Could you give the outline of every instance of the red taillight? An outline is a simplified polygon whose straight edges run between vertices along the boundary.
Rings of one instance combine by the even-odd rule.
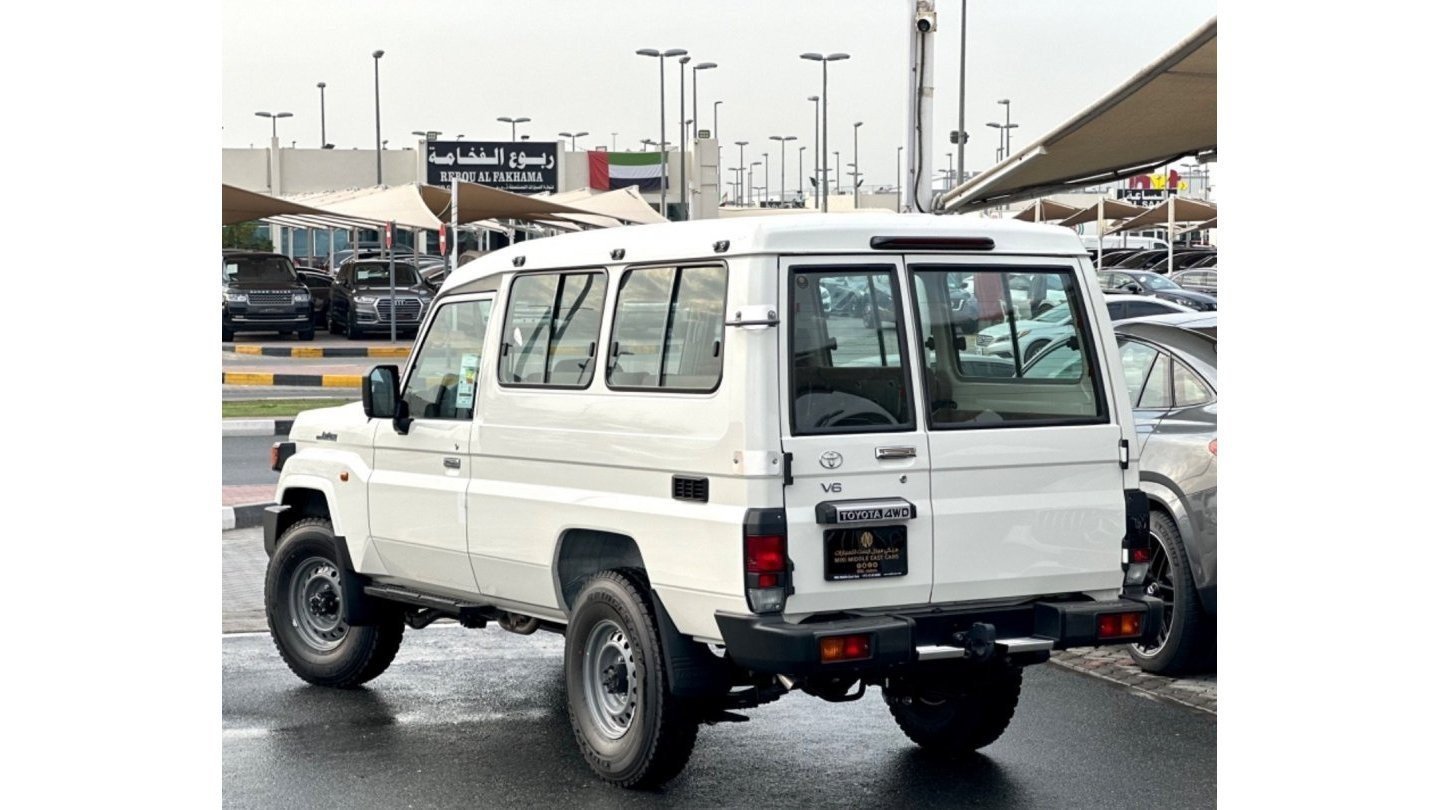
[[[858,635],[836,636],[825,637],[819,640],[820,659],[822,663],[831,663],[843,661],[865,660],[871,657],[872,636],[868,634],[856,634]]]
[[[1130,613],[1110,614],[1102,615],[1097,618],[1097,638],[1102,639],[1112,639],[1134,637],[1138,636],[1142,633],[1144,613]]]
[[[777,535],[754,535],[745,537],[745,572],[762,574],[760,587],[772,587],[779,583],[775,575],[786,570],[785,537]],[[765,584],[766,580],[765,574],[770,574],[770,585]]]
[[[1212,439],[1208,444],[1208,449],[1211,455],[1218,458],[1217,449],[1217,439]]]
[[[1150,562],[1151,556],[1151,549],[1142,547],[1130,549],[1130,562],[1137,564]]]

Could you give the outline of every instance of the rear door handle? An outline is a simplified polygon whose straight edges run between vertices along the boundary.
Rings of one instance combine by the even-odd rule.
[[[886,460],[912,458],[916,458],[916,448],[912,446],[907,447],[895,446],[890,447],[877,447],[875,451],[875,457],[879,460]]]
[[[461,460],[457,457],[444,457],[443,462],[444,466],[449,469],[460,469],[461,465]]]

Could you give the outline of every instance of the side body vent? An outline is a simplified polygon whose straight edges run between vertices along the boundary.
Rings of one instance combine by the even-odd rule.
[[[708,478],[702,477],[674,475],[672,479],[672,497],[677,500],[694,501],[703,503],[708,502]]]

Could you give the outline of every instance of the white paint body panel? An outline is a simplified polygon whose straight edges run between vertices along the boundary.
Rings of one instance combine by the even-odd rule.
[[[553,565],[558,544],[568,530],[596,530],[631,536],[640,550],[650,581],[682,633],[719,642],[715,610],[745,612],[741,526],[746,509],[786,507],[795,590],[786,608],[791,620],[818,611],[962,600],[1018,599],[1062,590],[1112,594],[1119,588],[1124,486],[1138,487],[1135,470],[1119,470],[1115,442],[1135,435],[1128,409],[1112,407],[1109,425],[976,431],[936,441],[921,425],[914,433],[795,438],[788,435],[780,267],[793,256],[846,254],[870,262],[893,262],[903,274],[904,256],[870,249],[872,235],[991,236],[997,245],[992,258],[1044,256],[1048,262],[1079,263],[1112,402],[1126,402],[1108,318],[1077,237],[1064,229],[1015,222],[917,216],[807,215],[625,227],[525,242],[478,259],[452,273],[440,296],[498,279],[472,422],[433,427],[417,420],[402,454],[388,421],[366,422],[358,404],[303,413],[291,433],[298,450],[281,475],[277,500],[291,487],[321,491],[360,572],[564,620]],[[775,310],[782,326],[725,327],[722,382],[712,394],[613,392],[605,384],[602,363],[587,390],[505,388],[497,380],[496,361],[515,256],[526,256],[523,272],[582,267],[606,269],[607,281],[600,347],[609,345],[617,283],[626,266],[654,263],[724,263],[728,266],[727,315]],[[813,506],[820,481],[834,475],[817,464],[823,444],[844,441],[846,498],[903,497],[915,504],[909,574],[901,578],[825,583]],[[710,488],[708,504],[674,500],[669,489],[674,474],[706,476]],[[877,461],[875,446],[915,445],[914,459]],[[784,487],[782,453],[793,451],[794,485]],[[440,459],[451,454],[463,459],[459,475],[445,475]],[[338,434],[335,442],[314,439],[323,430]],[[614,249],[626,250],[624,263],[609,259]]]

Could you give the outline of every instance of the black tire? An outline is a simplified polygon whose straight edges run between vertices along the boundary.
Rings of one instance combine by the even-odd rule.
[[[297,332],[298,339],[301,341],[313,341],[315,337],[315,330],[314,327]]]
[[[905,734],[920,747],[949,756],[968,754],[995,742],[1007,728],[1017,706],[1022,684],[1022,669],[1007,665],[995,665],[967,672],[918,677],[885,690],[885,697],[892,716]]]
[[[338,619],[343,607],[338,587],[331,586],[331,574],[339,570],[332,527],[328,519],[307,518],[298,521],[283,533],[268,566],[265,583],[266,615],[272,638],[283,660],[298,677],[312,684],[340,688],[354,688],[382,674],[395,658],[404,633],[403,615],[397,610],[376,625],[351,627]],[[316,621],[295,615],[297,590],[303,603],[307,592],[312,600],[321,600],[314,614],[321,619],[335,617],[324,644],[316,644]],[[313,584],[309,587],[296,581],[302,578]],[[314,568],[313,577],[305,575]],[[331,571],[320,570],[328,565]]]
[[[578,595],[566,634],[565,669],[568,711],[576,741],[588,765],[605,781],[624,788],[649,788],[661,785],[680,773],[690,758],[699,725],[694,704],[671,695],[651,594],[643,573],[633,569],[603,571],[591,577]],[[594,676],[610,655],[620,656],[606,671],[614,671],[610,682],[601,687],[629,716],[620,718],[592,700]],[[596,652],[596,638],[605,646]]]
[[[233,342],[235,334],[233,330],[222,328],[222,342]]]
[[[1034,342],[1025,350],[1022,362],[1028,363],[1032,360],[1049,344],[1050,340],[1038,340]]]
[[[1188,674],[1213,663],[1215,647],[1212,625],[1201,604],[1180,533],[1173,520],[1164,511],[1152,510],[1150,516],[1152,547],[1155,555],[1143,584],[1148,593],[1166,602],[1162,637],[1156,645],[1149,647],[1136,644],[1128,645],[1132,660],[1145,672],[1174,676]]]
[[[359,329],[353,318],[353,315],[348,315],[344,324],[343,331],[344,336],[350,340],[358,340],[363,338],[363,334]]]

